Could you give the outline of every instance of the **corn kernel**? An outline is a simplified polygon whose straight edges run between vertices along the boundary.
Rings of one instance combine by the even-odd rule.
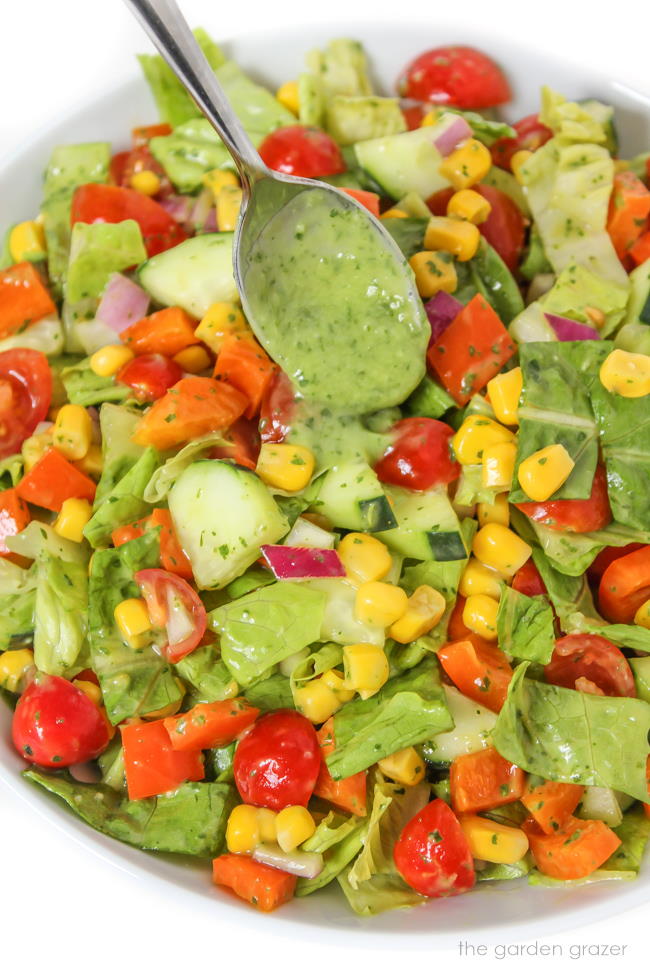
[[[499,604],[497,600],[488,595],[471,595],[467,598],[463,608],[462,619],[465,626],[473,632],[487,640],[494,641],[497,637],[496,621]]]
[[[435,125],[438,121],[440,117],[440,110],[436,109],[432,109],[424,115],[420,123],[420,127],[429,127]]]
[[[33,261],[42,259],[46,253],[46,243],[43,225],[35,221],[24,221],[13,227],[9,236],[9,249],[12,259],[16,264],[25,261]]]
[[[264,443],[261,448],[256,468],[257,474],[267,485],[290,492],[299,491],[305,488],[311,479],[315,464],[315,457],[309,448],[297,445],[281,443]]]
[[[125,365],[134,358],[134,353],[124,345],[118,344],[104,346],[90,356],[89,364],[91,369],[97,376],[104,377],[109,377],[114,375]]]
[[[455,256],[459,261],[464,262],[469,260],[475,256],[480,242],[480,232],[474,224],[467,221],[450,217],[438,216],[432,216],[428,223],[424,239],[424,246],[429,250],[436,250],[445,251]]]
[[[319,677],[306,682],[293,689],[293,697],[295,708],[314,724],[321,724],[328,720],[341,706],[343,702],[339,698],[333,689]]]
[[[424,298],[428,298],[441,291],[451,293],[457,289],[457,275],[454,263],[449,254],[438,253],[434,250],[419,251],[410,258],[409,263],[413,271],[420,296]]]
[[[459,821],[464,834],[468,841],[473,858],[495,863],[514,863],[523,858],[528,851],[529,841],[525,832],[521,829],[495,822],[485,818],[473,815],[464,815],[459,817]]]
[[[262,807],[256,808],[257,821],[259,833],[259,841],[262,843],[273,843],[277,842],[277,834],[276,821],[277,815],[274,810]]]
[[[392,207],[381,214],[381,219],[401,219],[408,218],[409,214],[405,211],[401,209],[396,207]]]
[[[32,651],[28,649],[20,649],[16,650],[8,650],[0,655],[0,687],[12,693],[18,693],[22,691],[28,675],[34,666],[34,656]]]
[[[260,841],[260,831],[258,819],[258,810],[252,805],[241,804],[234,807],[228,819],[226,830],[226,844],[229,852],[239,854],[251,854]]]
[[[298,82],[294,80],[285,82],[276,92],[276,99],[289,111],[297,117],[299,113],[300,104],[299,101],[299,89]]]
[[[626,398],[637,398],[648,395],[650,391],[650,356],[638,353],[627,352],[621,349],[614,349],[602,363],[599,374],[601,383],[609,392],[616,393]]]
[[[510,167],[512,172],[519,183],[523,183],[523,174],[522,169],[534,153],[528,150],[519,150],[512,155],[510,162]]]
[[[242,191],[241,187],[225,186],[221,188],[215,197],[217,226],[220,232],[227,231],[234,231],[236,227],[242,203]]]
[[[460,579],[459,590],[461,596],[466,597],[481,595],[486,595],[498,600],[501,594],[502,580],[498,573],[471,557]]]
[[[489,523],[482,527],[474,537],[472,548],[473,553],[479,561],[493,569],[505,578],[510,578],[519,570],[532,554],[532,548],[512,531],[502,525],[494,523]]]
[[[635,613],[634,618],[634,623],[650,630],[650,599],[644,602]]]
[[[311,837],[315,831],[316,827],[314,820],[309,811],[304,806],[288,806],[277,813],[276,820],[277,843],[284,852],[290,852]]]
[[[23,441],[21,452],[24,464],[25,472],[29,472],[41,458],[47,449],[52,446],[53,429],[52,427],[39,434],[35,434]]]
[[[54,425],[52,437],[53,446],[69,460],[78,460],[85,456],[91,444],[93,431],[90,416],[84,407],[74,404],[66,404],[59,411]]]
[[[202,181],[204,185],[210,189],[215,199],[219,192],[225,187],[240,187],[240,182],[236,174],[230,170],[214,169],[202,175]]]
[[[451,441],[457,460],[464,465],[481,464],[484,451],[489,447],[499,443],[513,443],[515,438],[512,432],[489,417],[479,414],[474,414],[466,417]]]
[[[476,515],[480,527],[489,524],[498,524],[508,528],[510,521],[510,513],[507,493],[500,493],[495,498],[493,502],[480,502],[477,504]]]
[[[479,193],[470,189],[458,190],[451,198],[447,206],[447,216],[465,220],[475,224],[483,223],[489,216],[492,208],[490,202]]]
[[[457,190],[465,189],[482,181],[491,168],[492,162],[491,154],[485,145],[478,140],[471,138],[447,156],[439,166],[439,171],[452,185]]]
[[[130,186],[136,191],[142,194],[150,197],[154,196],[160,191],[161,185],[160,177],[152,170],[145,169],[133,173],[130,179]]]
[[[408,604],[408,598],[404,590],[398,586],[376,581],[361,584],[357,592],[355,602],[355,615],[359,621],[368,625],[385,627],[389,626],[405,614]]]
[[[553,444],[535,452],[522,461],[519,466],[518,473],[519,484],[524,492],[534,501],[540,502],[548,499],[564,484],[574,468],[575,463],[563,445],[559,444]]]
[[[321,680],[334,692],[341,703],[345,703],[354,697],[354,691],[346,688],[344,676],[340,671],[331,669],[321,674]]]
[[[212,360],[206,350],[201,345],[192,345],[182,350],[173,357],[174,361],[187,373],[196,374],[202,373],[210,368],[212,364]]]
[[[140,649],[148,643],[147,635],[151,629],[152,625],[145,600],[140,598],[129,598],[121,602],[115,607],[114,614],[116,623],[125,641],[134,649]]]
[[[209,307],[207,312],[195,330],[195,336],[207,345],[214,353],[218,354],[225,337],[234,334],[251,334],[245,318],[239,306],[232,302],[216,302]]]
[[[523,385],[523,378],[521,368],[515,367],[507,372],[499,374],[487,383],[487,390],[491,405],[497,420],[506,425],[518,425],[518,407]]]
[[[445,597],[437,590],[427,585],[420,585],[408,599],[408,605],[405,614],[393,624],[389,631],[389,636],[397,642],[404,644],[409,643],[428,633],[440,620],[444,614],[446,607]]]
[[[84,473],[95,479],[99,479],[103,470],[103,453],[101,447],[97,444],[91,444],[88,451],[84,457],[75,462],[75,466]]]
[[[84,537],[83,532],[92,515],[92,506],[86,499],[74,498],[64,500],[56,520],[53,526],[58,535],[71,541],[81,543]]]
[[[380,760],[378,766],[382,774],[399,783],[406,786],[412,786],[418,784],[425,776],[425,763],[414,747],[410,746]]]
[[[339,544],[337,550],[346,571],[346,575],[354,582],[358,584],[382,579],[390,570],[392,566],[392,559],[389,551],[385,544],[369,535],[362,533],[352,532],[344,536]]]
[[[483,450],[482,467],[482,483],[485,488],[491,488],[503,491],[509,490],[513,479],[516,455],[516,445],[511,442],[492,444]]]
[[[343,659],[345,671],[345,682],[347,689],[360,691],[361,696],[371,696],[383,686],[389,677],[389,666],[387,657],[383,649],[373,644],[365,643],[343,646]]]
[[[102,693],[100,688],[94,683],[92,681],[80,680],[75,679],[72,682],[75,687],[82,692],[94,703],[98,706],[102,703]]]
[[[585,314],[597,329],[601,329],[605,325],[606,317],[604,313],[598,308],[591,306],[584,306],[584,312]]]

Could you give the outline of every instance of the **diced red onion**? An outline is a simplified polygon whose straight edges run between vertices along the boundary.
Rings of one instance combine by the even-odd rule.
[[[568,318],[549,313],[545,313],[545,317],[555,332],[558,340],[563,341],[600,340],[600,334],[596,329],[583,323],[577,322]]]
[[[345,576],[345,569],[336,551],[329,549],[325,549],[276,545],[265,545],[261,547],[262,554],[277,579],[282,580],[302,581],[307,579],[330,578],[341,578]]]
[[[457,316],[463,308],[463,304],[446,292],[439,291],[424,305],[431,327],[431,334],[430,345],[436,342],[445,330]]]
[[[184,195],[171,195],[159,201],[160,204],[175,221],[182,224],[189,220],[195,202],[194,198]]]
[[[207,233],[211,233],[216,232],[218,228],[217,224],[216,213],[216,207],[211,207],[208,213],[204,224],[202,228],[203,232]]]
[[[203,229],[209,216],[210,211],[213,207],[213,195],[211,190],[206,187],[199,194],[196,198],[189,219],[190,230],[199,230]]]
[[[318,853],[307,853],[297,850],[286,854],[277,844],[263,844],[256,846],[251,857],[256,861],[293,875],[310,879],[317,877],[322,871],[324,864],[322,855]]]
[[[109,279],[102,296],[96,316],[100,321],[118,334],[147,315],[150,299],[144,290],[128,278],[121,274],[115,272]]]
[[[443,157],[449,155],[456,147],[461,142],[472,136],[472,129],[462,116],[456,116],[434,140],[434,144]]]

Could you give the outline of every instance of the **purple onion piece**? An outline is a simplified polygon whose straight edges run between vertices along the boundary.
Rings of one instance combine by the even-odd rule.
[[[180,224],[182,224],[189,220],[195,201],[192,197],[181,195],[172,195],[159,201],[160,204],[173,219]]]
[[[277,579],[297,581],[318,578],[341,578],[345,576],[345,570],[337,552],[331,549],[325,549],[276,545],[262,545],[261,553]]]
[[[443,157],[447,156],[463,141],[471,137],[473,133],[471,128],[464,118],[460,116],[456,116],[448,125],[434,140],[434,144]]]
[[[118,334],[147,315],[150,300],[146,292],[130,279],[119,273],[113,273],[109,279],[104,291],[95,317]]]
[[[596,329],[583,323],[577,322],[568,318],[549,313],[545,313],[546,319],[555,332],[558,340],[563,341],[600,340],[601,336]]]
[[[457,316],[463,308],[463,304],[448,293],[439,291],[424,305],[431,327],[431,337],[429,346],[436,342],[451,323]]]

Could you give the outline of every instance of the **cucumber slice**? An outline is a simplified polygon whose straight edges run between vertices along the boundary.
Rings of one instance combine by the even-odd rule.
[[[427,760],[434,763],[451,762],[461,755],[477,752],[488,746],[490,734],[496,723],[497,715],[468,698],[454,687],[446,686],[444,688],[447,705],[454,722],[454,728],[450,731],[436,735],[431,741],[424,744],[423,753]]]
[[[615,791],[607,787],[588,786],[583,795],[580,806],[580,812],[581,818],[592,820],[601,820],[610,827],[616,827],[620,825],[623,819],[622,811]]]
[[[192,464],[183,471],[169,493],[169,506],[173,522],[181,545],[188,554],[199,589],[221,589],[236,578],[259,558],[261,545],[275,543],[287,533],[289,525],[264,483],[253,472],[221,460],[201,460]]]
[[[432,489],[426,492],[414,492],[398,488],[391,488],[390,495],[398,527],[378,532],[378,537],[394,551],[407,557],[421,560],[452,561],[466,558],[468,554],[461,534],[459,522],[445,491]]]
[[[361,531],[375,532],[395,527],[397,523],[388,499],[374,471],[363,461],[351,461],[339,465],[326,473],[321,482],[318,497],[314,505],[317,511],[329,519],[335,527]]]
[[[195,318],[202,318],[214,302],[239,300],[233,274],[232,253],[234,233],[228,232],[199,235],[153,257],[141,265],[138,271],[139,282],[157,303],[167,306],[179,306]]]

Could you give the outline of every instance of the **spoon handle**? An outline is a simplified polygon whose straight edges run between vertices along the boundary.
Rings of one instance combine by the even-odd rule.
[[[193,35],[175,0],[125,0],[126,4],[138,19],[166,62],[180,80],[221,137],[235,161],[244,183],[249,186],[258,174],[264,173],[266,168],[231,106],[211,67]]]

